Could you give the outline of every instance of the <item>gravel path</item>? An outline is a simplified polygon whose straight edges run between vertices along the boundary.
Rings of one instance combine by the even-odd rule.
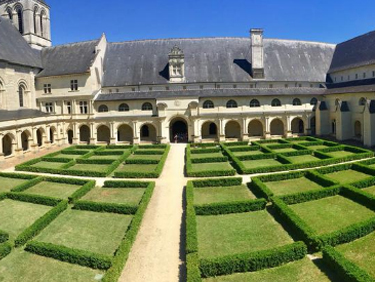
[[[183,199],[184,189],[187,180],[184,176],[184,158],[186,145],[182,144],[172,144],[171,149],[161,176],[156,182],[156,186],[152,197],[146,212],[136,240],[133,246],[126,265],[119,282],[168,282],[185,281],[186,274],[184,262],[184,239],[182,234],[185,234],[183,220],[184,215],[183,204]]]

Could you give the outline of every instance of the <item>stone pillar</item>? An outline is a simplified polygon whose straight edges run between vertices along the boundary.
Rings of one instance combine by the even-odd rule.
[[[161,120],[160,119],[158,128],[159,127],[157,139],[160,143],[164,144],[166,143],[170,143],[169,125],[170,124],[167,124],[165,120]]]
[[[286,126],[284,127],[284,131],[286,127],[286,133],[284,133],[284,135],[286,138],[290,138],[294,136],[293,135],[291,127],[291,117],[288,115],[286,118]]]
[[[248,120],[247,118],[243,118],[242,121],[242,141],[248,141],[249,139],[248,128],[247,123],[248,125]]]
[[[225,130],[224,119],[219,119],[219,142],[225,142]]]
[[[110,125],[110,136],[111,134],[110,143],[111,145],[115,145],[117,142],[116,143],[117,139],[116,136],[117,131],[115,127],[115,123],[113,122],[111,122]]]
[[[80,136],[79,132],[78,125],[77,123],[73,123],[73,127],[72,125],[73,131],[73,145],[78,145],[79,143],[80,138],[79,134]]]
[[[92,145],[96,145],[97,143],[96,132],[95,127],[95,123],[91,122],[93,123],[90,123],[90,144]]]
[[[133,121],[133,144],[139,144],[140,142],[139,132],[138,125],[138,121]]]
[[[32,134],[33,142],[30,146],[30,147],[32,151],[36,152],[38,151],[37,136],[37,129],[36,127],[32,127]]]
[[[270,119],[269,117],[265,117],[265,129],[264,138],[267,139],[271,139],[270,124]]]
[[[50,125],[48,125],[44,128],[44,132],[46,133],[43,134],[44,144],[48,146],[46,146],[47,148],[51,146],[51,138],[50,133],[51,135],[50,129]]]
[[[22,132],[22,130],[17,130],[16,133],[15,140],[15,144],[12,146],[16,149],[14,149],[16,157],[17,156],[21,156],[23,155],[22,140],[21,136]]]
[[[202,141],[201,138],[201,129],[199,120],[194,118],[192,122],[193,122],[193,140],[190,141],[193,141],[195,143],[200,143]]]
[[[0,162],[4,161],[5,159],[3,151],[3,140],[4,134],[2,133],[0,133]]]

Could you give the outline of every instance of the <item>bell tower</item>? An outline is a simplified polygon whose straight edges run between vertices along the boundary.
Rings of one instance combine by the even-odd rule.
[[[48,47],[52,45],[51,39],[50,20],[50,8],[44,0],[0,0],[0,15],[4,18],[10,19],[14,25],[19,31],[32,48],[41,49],[44,47]]]

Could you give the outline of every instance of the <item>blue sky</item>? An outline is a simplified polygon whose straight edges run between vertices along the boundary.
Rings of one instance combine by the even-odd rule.
[[[46,0],[51,7],[52,35],[53,45],[99,38],[103,31],[107,36],[108,40],[112,42],[140,39],[171,38],[180,37],[219,37],[223,36],[246,37],[251,27],[265,28],[265,37],[271,38],[294,39],[338,43],[375,29],[375,1],[371,0],[354,1],[350,0],[227,0],[100,0]]]

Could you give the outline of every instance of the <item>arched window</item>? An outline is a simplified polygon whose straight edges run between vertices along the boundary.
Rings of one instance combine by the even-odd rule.
[[[301,104],[301,100],[299,98],[295,98],[294,100],[293,98],[293,106],[300,106]]]
[[[237,107],[237,102],[233,100],[229,100],[226,105],[226,108],[237,108],[238,106]]]
[[[36,6],[34,9],[33,16],[34,32],[36,35],[37,33],[37,13],[38,9]]]
[[[8,16],[11,21],[13,21],[13,13],[11,8],[9,6],[6,11],[7,11]]]
[[[216,135],[217,133],[217,127],[215,123],[210,123],[209,126],[209,134],[212,135]]]
[[[98,109],[99,112],[103,113],[104,112],[108,112],[108,107],[105,105],[100,105]]]
[[[124,103],[120,105],[119,108],[119,112],[125,112],[129,111],[129,107],[128,104]]]
[[[316,106],[318,101],[317,98],[313,97],[310,101],[310,105],[315,106]]]
[[[214,108],[214,103],[210,100],[206,100],[203,104],[203,108],[205,109]]]
[[[142,111],[152,111],[153,109],[152,105],[150,105],[152,104],[147,102],[143,104],[142,107]]]
[[[252,99],[250,102],[250,107],[260,107],[260,102],[256,99]]]
[[[16,10],[18,17],[18,23],[19,31],[22,35],[24,33],[24,29],[23,16],[23,12],[21,7],[17,7]]]
[[[280,107],[281,105],[281,103],[279,99],[276,98],[272,100],[271,105],[273,107]]]
[[[366,105],[366,98],[362,97],[363,98],[360,98],[359,102],[359,106],[362,106]]]
[[[40,28],[41,36],[44,37],[44,26],[43,22],[44,20],[45,12],[43,9],[40,14]]]
[[[18,88],[19,94],[19,105],[20,107],[24,107],[24,98],[25,90],[26,90],[25,86],[21,84],[20,86],[19,84],[19,90]]]

